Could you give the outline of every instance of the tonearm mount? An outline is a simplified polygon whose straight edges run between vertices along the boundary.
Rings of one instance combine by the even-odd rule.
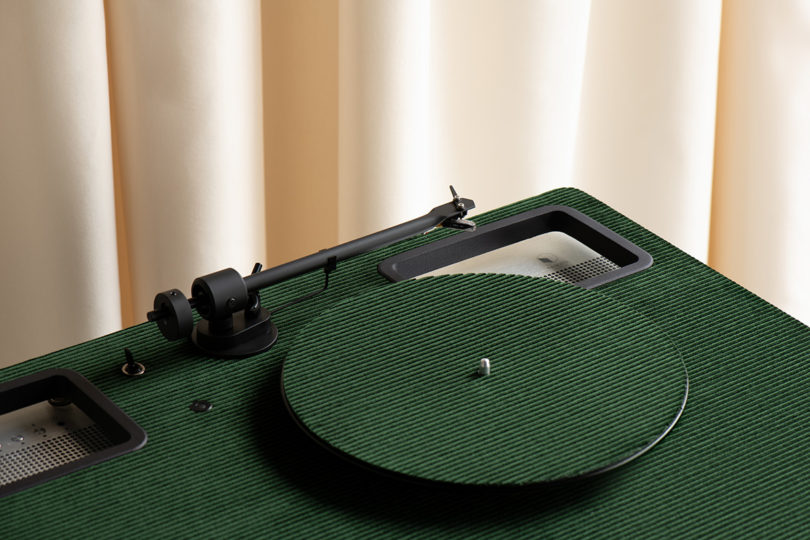
[[[189,299],[179,289],[173,289],[157,294],[154,301],[154,310],[147,313],[148,320],[157,323],[162,334],[169,340],[188,338],[207,355],[226,358],[244,358],[267,350],[276,342],[278,331],[270,316],[278,310],[311,297],[327,289],[329,272],[335,269],[337,262],[410,237],[437,227],[443,227],[473,231],[476,225],[465,218],[467,212],[476,207],[472,200],[459,197],[451,185],[452,202],[435,207],[423,216],[389,228],[266,270],[261,270],[261,265],[257,263],[251,274],[243,277],[232,267],[194,279]],[[323,288],[271,310],[261,307],[260,290],[283,281],[320,268],[324,268],[325,280]],[[202,319],[194,326],[193,310],[197,311]]]

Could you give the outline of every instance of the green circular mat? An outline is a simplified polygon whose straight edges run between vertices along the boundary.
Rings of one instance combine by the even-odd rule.
[[[402,282],[344,300],[319,315],[299,333],[284,364],[282,385],[287,403],[297,421],[319,441],[370,466],[424,480],[466,484],[525,485],[596,473],[621,465],[645,451],[667,433],[683,410],[688,386],[684,365],[675,346],[650,320],[621,303],[595,292],[543,279],[501,274],[467,274],[438,276]],[[490,375],[481,377],[475,373],[482,358],[490,359]]]

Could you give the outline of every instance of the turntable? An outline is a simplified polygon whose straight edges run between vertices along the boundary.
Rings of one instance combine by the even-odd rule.
[[[470,218],[471,200],[458,197],[409,222],[274,268],[243,276],[229,269],[195,279],[188,297],[178,288],[158,294],[148,323],[0,370],[0,512],[4,536],[209,537],[425,536],[688,535],[734,534],[795,536],[810,527],[803,500],[807,485],[810,335],[808,328],[587,194],[567,187]]]

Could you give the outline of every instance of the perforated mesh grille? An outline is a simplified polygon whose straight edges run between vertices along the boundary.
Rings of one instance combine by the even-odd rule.
[[[96,424],[61,436],[46,440],[0,457],[0,486],[4,486],[15,482],[78,460],[84,457],[110,447],[112,444]]]
[[[620,267],[605,257],[598,257],[557,271],[542,277],[561,282],[569,283],[573,284],[619,269]]]

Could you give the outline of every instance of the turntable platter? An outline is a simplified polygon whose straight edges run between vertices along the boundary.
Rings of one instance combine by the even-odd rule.
[[[498,274],[466,274],[437,276],[402,282],[344,300],[319,315],[299,333],[284,364],[282,386],[289,410],[306,432],[330,449],[376,469],[414,479],[457,484],[498,485],[528,485],[599,473],[629,462],[656,444],[675,424],[685,405],[689,381],[678,349],[652,321],[622,303],[596,292],[544,279]]]

